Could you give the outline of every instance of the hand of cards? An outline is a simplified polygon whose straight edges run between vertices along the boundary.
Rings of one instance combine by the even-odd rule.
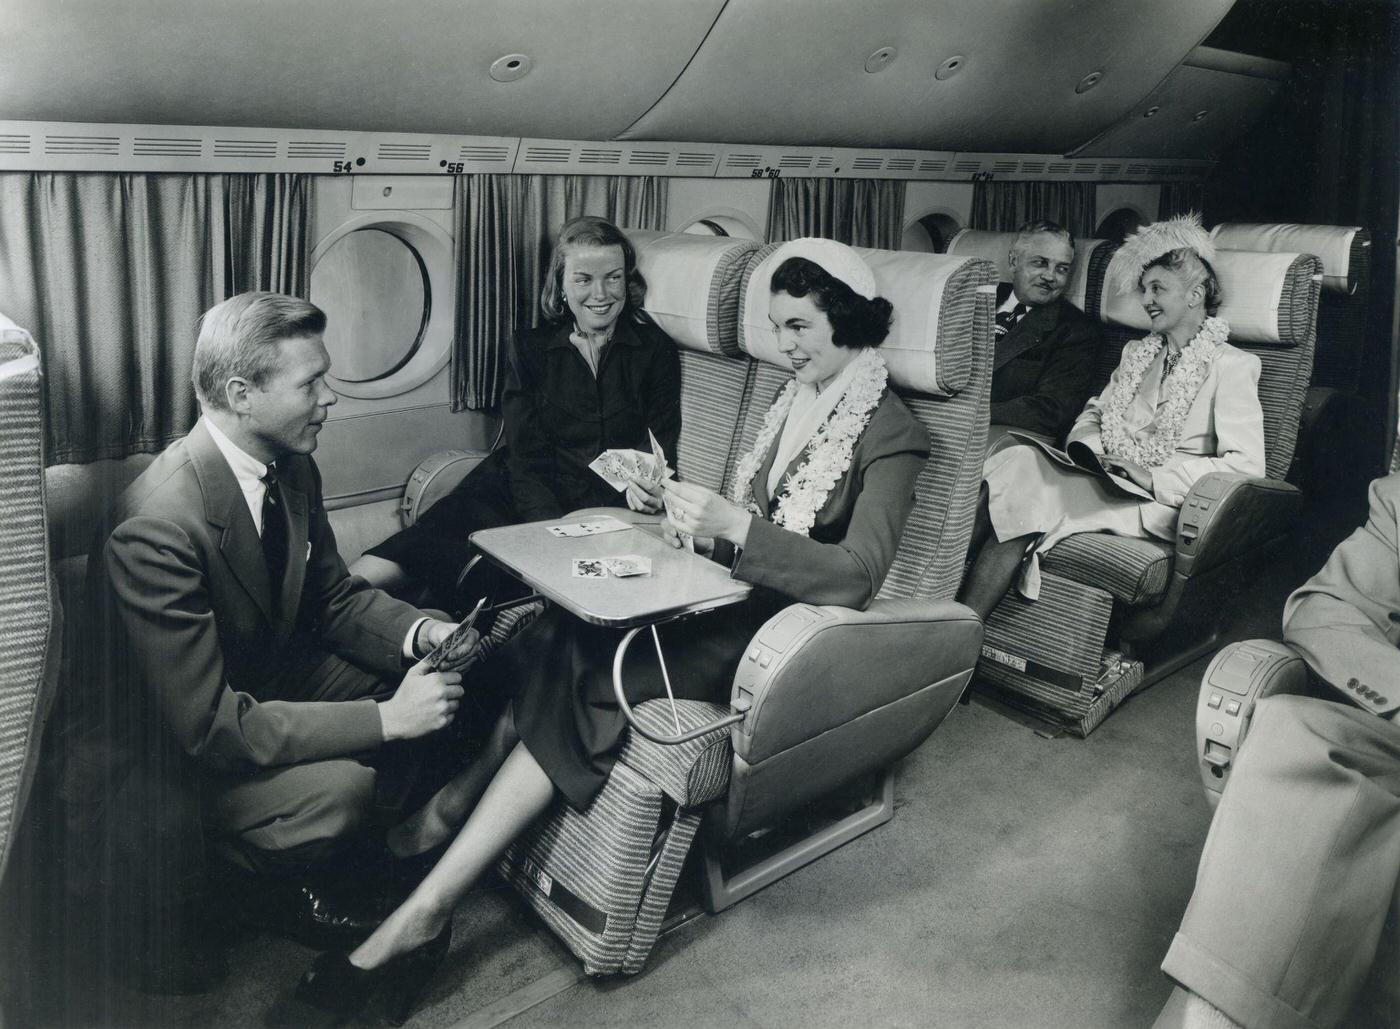
[[[650,454],[632,449],[608,449],[590,463],[589,468],[601,477],[618,492],[625,491],[631,478],[635,477],[658,483],[669,475],[664,451],[649,429],[648,433],[652,449]]]
[[[474,662],[480,637],[473,626],[486,602],[483,596],[466,618],[422,660],[432,671],[463,671]]]

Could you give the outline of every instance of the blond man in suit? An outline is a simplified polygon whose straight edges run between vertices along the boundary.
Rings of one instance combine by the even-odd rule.
[[[88,600],[96,644],[71,709],[77,727],[66,768],[65,792],[77,810],[97,808],[127,875],[140,879],[154,906],[174,909],[175,921],[196,923],[203,880],[202,827],[225,857],[254,871],[303,866],[325,858],[368,825],[376,805],[393,803],[384,793],[386,761],[401,772],[404,747],[390,744],[424,738],[450,724],[463,692],[459,674],[435,672],[415,661],[453,628],[347,574],[328,521],[312,452],[335,396],[325,381],[331,364],[323,340],[326,315],[304,300],[272,293],[245,293],[220,304],[205,314],[195,351],[192,376],[203,414],[188,436],[169,446],[123,494],[107,522],[89,567]],[[334,929],[324,900],[301,892],[306,917]]]
[[[1322,696],[1274,696],[1262,700],[1206,840],[1193,897],[1162,969],[1179,984],[1157,1026],[1322,1028],[1343,1023],[1371,973],[1385,922],[1400,917],[1400,645],[1400,476],[1398,472],[1371,484],[1369,521],[1336,548],[1324,568],[1291,596],[1284,612],[1284,639],[1301,653],[1322,684]],[[1393,988],[1400,970],[1384,970]]]

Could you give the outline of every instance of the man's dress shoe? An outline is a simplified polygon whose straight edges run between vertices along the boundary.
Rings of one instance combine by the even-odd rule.
[[[260,882],[259,895],[249,911],[249,920],[258,927],[284,935],[317,950],[350,950],[357,946],[377,928],[392,908],[380,887],[374,884],[353,887],[349,885],[293,880],[264,882]]]

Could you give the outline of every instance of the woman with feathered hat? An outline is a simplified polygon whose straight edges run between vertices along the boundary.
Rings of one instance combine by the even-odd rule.
[[[1013,445],[993,453],[987,460],[983,495],[972,542],[984,541],[960,598],[986,619],[1021,570],[1020,593],[1032,601],[1039,596],[1038,556],[1072,533],[1096,531],[1167,540],[1174,538],[1179,509],[1195,480],[1215,470],[1260,477],[1265,471],[1263,416],[1258,397],[1259,358],[1228,345],[1229,325],[1215,315],[1223,298],[1211,261],[1216,253],[1196,214],[1151,224],[1128,239],[1113,259],[1108,276],[1120,293],[1135,292],[1153,327],[1148,337],[1128,343],[1104,391],[1089,401],[1067,437],[1067,445],[1079,440],[1100,456],[1105,467],[1151,493],[1153,500],[1136,500],[1096,477],[1067,470],[1032,445]]]

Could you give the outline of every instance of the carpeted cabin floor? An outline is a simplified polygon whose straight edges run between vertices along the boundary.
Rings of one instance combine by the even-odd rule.
[[[640,976],[594,982],[509,888],[492,878],[471,894],[457,911],[452,952],[409,1024],[414,1027],[695,1026],[758,1027],[950,1026],[1149,1026],[1170,990],[1158,967],[1187,902],[1210,817],[1194,759],[1194,709],[1204,658],[1127,701],[1089,739],[1049,738],[981,703],[961,707],[900,767],[895,819],[716,917],[698,914],[665,933]],[[235,945],[227,984],[206,996],[158,999],[50,967],[11,968],[9,1025],[258,1026],[279,992],[290,988],[315,955],[281,938],[254,935]],[[1254,586],[1232,615],[1229,637],[1276,636],[1284,596],[1305,575],[1290,565]],[[1303,567],[1315,567],[1326,546],[1301,549]],[[34,1006],[15,1007],[15,972]]]

